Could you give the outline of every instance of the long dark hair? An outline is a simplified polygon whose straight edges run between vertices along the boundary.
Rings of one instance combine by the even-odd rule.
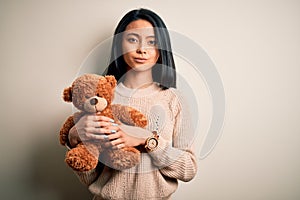
[[[153,66],[152,71],[153,80],[158,83],[162,89],[166,89],[171,87],[176,88],[176,73],[174,60],[171,48],[171,44],[168,30],[167,30],[166,26],[160,17],[155,13],[147,9],[140,9],[132,10],[125,15],[118,24],[114,33],[114,37],[113,39],[110,64],[104,73],[104,75],[114,75],[117,80],[119,81],[127,71],[126,67],[127,65],[123,59],[122,44],[122,34],[125,30],[128,24],[133,21],[141,19],[146,20],[151,23],[154,28],[158,48],[159,52],[159,57],[155,66]]]

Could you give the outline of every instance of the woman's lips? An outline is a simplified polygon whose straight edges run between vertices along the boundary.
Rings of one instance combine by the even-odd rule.
[[[145,58],[134,58],[134,61],[138,63],[144,63],[148,60]]]

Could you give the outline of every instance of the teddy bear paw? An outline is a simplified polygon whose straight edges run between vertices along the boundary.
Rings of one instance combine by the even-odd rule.
[[[77,171],[83,172],[84,171],[89,171],[96,168],[96,167],[98,163],[98,157],[96,152],[90,151],[83,145],[72,149],[71,150],[67,152],[66,156],[65,161],[71,168]],[[91,148],[92,147],[88,148],[91,149]]]

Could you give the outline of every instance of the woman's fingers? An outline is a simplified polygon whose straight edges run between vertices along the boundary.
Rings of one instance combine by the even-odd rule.
[[[103,128],[115,130],[118,125],[114,123],[103,121],[87,121],[84,127],[90,127],[99,128]]]
[[[99,135],[103,134],[107,134],[108,135],[113,134],[117,132],[118,132],[119,128],[117,127],[107,127],[103,128],[89,128],[92,129],[88,132],[93,132],[95,134],[101,134]]]
[[[82,134],[79,135],[82,136],[87,139],[100,139],[104,138],[110,140],[115,139],[120,136],[117,136],[116,133],[118,132],[119,128],[113,126],[109,128],[101,128],[89,127],[85,128],[85,129]]]
[[[110,126],[112,124],[110,122],[100,121],[91,121],[87,122],[86,126],[89,127],[96,127],[97,128]]]
[[[84,118],[84,121],[91,121],[100,122],[98,121],[107,122],[114,123],[114,120],[108,117],[100,115],[94,114],[90,114],[86,115],[82,118]]]
[[[123,143],[121,143],[113,147],[116,149],[120,149],[125,147],[126,145]]]
[[[99,115],[95,114],[97,115],[90,115],[92,120],[97,121],[102,121],[107,122],[114,123],[114,120],[110,118],[105,116]]]
[[[112,130],[111,129],[111,133],[108,135],[107,139],[111,141],[117,139],[121,137],[121,132]]]
[[[114,146],[116,146],[120,144],[123,144],[124,142],[121,138],[117,138],[119,139],[116,139],[112,141],[111,140],[111,145]]]
[[[88,127],[103,127],[109,129],[115,130],[115,126],[116,128],[118,125],[118,124],[114,122],[114,120],[110,118],[105,116],[95,115],[88,115],[85,121],[85,126]]]
[[[108,139],[108,135],[103,134],[101,135],[93,134],[89,134],[88,138],[89,136],[89,139],[99,140],[103,141],[107,141]]]
[[[124,148],[122,147],[126,147],[125,146],[124,142],[122,138],[117,138],[119,139],[116,139],[112,141],[108,141],[105,143],[104,144],[106,148],[110,148],[117,149],[121,147]]]
[[[113,120],[107,117],[101,116],[91,115],[89,115],[79,123],[75,125],[80,129],[82,129],[87,132],[104,133],[108,133],[110,129],[111,130],[118,130],[118,124],[114,123]],[[93,128],[97,128],[97,130],[92,130],[90,129],[95,129]],[[106,130],[103,129],[108,129]]]

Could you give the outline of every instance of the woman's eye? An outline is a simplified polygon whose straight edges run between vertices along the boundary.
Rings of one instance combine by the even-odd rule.
[[[152,40],[148,41],[148,44],[152,46],[155,46],[156,45],[156,41],[155,40]]]
[[[133,43],[137,43],[139,41],[137,39],[133,38],[128,38],[128,40],[127,38],[128,42]]]

